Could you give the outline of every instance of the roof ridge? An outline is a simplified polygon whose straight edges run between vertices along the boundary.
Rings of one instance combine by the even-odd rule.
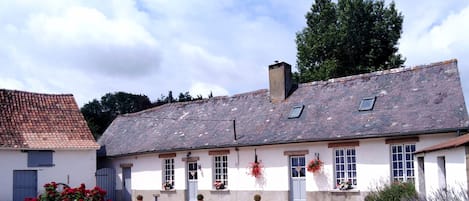
[[[235,94],[231,96],[216,96],[211,98],[205,99],[194,100],[192,101],[178,102],[166,103],[162,105],[159,105],[154,107],[148,108],[144,110],[132,113],[128,113],[117,116],[131,117],[139,115],[143,113],[150,112],[161,108],[170,106],[175,105],[173,106],[180,105],[186,105],[200,103],[208,102],[216,100],[220,100],[232,98],[237,98],[252,95],[256,95],[264,93],[268,91],[267,89],[260,89],[252,91],[243,93]]]
[[[232,98],[241,97],[243,96],[256,95],[268,92],[268,89],[260,89],[256,90],[242,93],[235,94],[229,97]]]
[[[359,74],[341,77],[333,78],[327,80],[321,81],[314,81],[305,83],[301,83],[300,82],[299,87],[306,86],[311,86],[316,85],[333,83],[338,82],[342,82],[349,81],[361,78],[368,78],[376,76],[386,75],[405,72],[410,71],[421,70],[419,69],[437,67],[449,64],[456,64],[457,66],[457,59],[454,58],[452,59],[426,64],[424,64],[413,66],[407,66],[378,71],[363,74]]]
[[[299,87],[330,84],[330,83],[343,82],[349,81],[361,78],[367,78],[377,76],[386,75],[405,72],[418,70],[423,68],[427,68],[436,67],[448,64],[457,64],[457,59],[453,58],[448,60],[419,65],[408,67],[404,66],[404,67],[395,68],[367,73],[363,74],[352,75],[343,77],[334,78],[324,81],[315,81],[306,83],[302,83],[298,84],[298,88]],[[186,105],[190,104],[208,102],[214,100],[220,100],[232,98],[236,98],[243,97],[251,95],[256,95],[268,92],[268,89],[256,89],[258,90],[251,91],[235,94],[231,96],[216,96],[211,98],[192,101],[180,102],[165,103],[165,104],[149,108],[138,112],[130,113],[123,114],[118,116],[125,116],[130,117],[138,115],[144,113],[153,111],[163,107],[174,105]]]
[[[36,95],[53,96],[73,96],[73,94],[69,93],[60,94],[44,93],[34,92],[18,90],[10,89],[0,88],[0,92],[2,91],[6,92],[15,93],[20,93]]]

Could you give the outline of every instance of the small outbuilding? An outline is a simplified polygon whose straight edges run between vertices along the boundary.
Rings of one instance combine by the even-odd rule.
[[[43,185],[52,181],[78,187],[82,183],[93,187],[96,183],[95,177],[96,165],[96,150],[100,147],[95,141],[72,95],[58,95],[34,93],[14,90],[0,89],[0,157],[2,164],[0,168],[0,199],[6,201],[22,201],[28,197],[36,197],[43,189]]]

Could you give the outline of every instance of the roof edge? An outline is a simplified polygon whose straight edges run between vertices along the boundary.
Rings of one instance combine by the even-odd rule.
[[[72,96],[73,98],[73,94],[69,93],[59,94],[48,93],[44,93],[34,92],[26,91],[11,89],[0,88],[0,91],[2,91],[16,93],[25,93],[35,95],[53,96]]]
[[[409,67],[407,66],[379,71],[372,72],[363,74],[352,75],[343,77],[332,78],[327,80],[321,81],[316,81],[305,83],[299,84],[299,87],[305,86],[316,85],[321,85],[338,82],[343,82],[357,79],[362,78],[368,78],[376,76],[392,74],[418,70],[425,68],[439,67],[440,66],[445,65],[449,65],[453,64],[453,65],[457,66],[457,59],[454,58],[452,59],[426,64],[423,64]]]
[[[0,151],[3,150],[17,151],[22,150],[53,150],[74,151],[78,151],[83,150],[81,151],[88,150],[99,150],[100,146],[95,146],[97,147],[78,148],[13,148],[7,147],[9,148],[1,147],[0,146]]]
[[[234,144],[215,146],[203,146],[195,148],[189,148],[187,149],[183,148],[179,148],[167,150],[160,150],[146,151],[130,153],[113,155],[108,155],[104,157],[109,157],[114,158],[131,156],[145,154],[161,153],[174,152],[187,151],[200,150],[215,149],[243,147],[250,147],[265,146],[274,145],[295,144],[302,143],[325,142],[344,141],[348,140],[369,139],[379,138],[394,137],[405,137],[419,135],[427,134],[427,135],[448,133],[461,131],[462,132],[469,132],[469,127],[463,127],[461,128],[450,128],[442,129],[426,130],[413,132],[395,133],[379,134],[363,135],[359,135],[351,137],[335,138],[323,138],[303,140],[293,140],[281,142],[276,143],[276,142],[267,143],[259,144]]]

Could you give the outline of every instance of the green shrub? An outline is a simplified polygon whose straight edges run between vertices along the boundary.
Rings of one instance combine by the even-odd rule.
[[[418,196],[413,183],[409,182],[397,182],[390,185],[386,185],[379,187],[376,188],[376,190],[372,191],[365,197],[365,201],[392,201],[413,200],[417,200]]]

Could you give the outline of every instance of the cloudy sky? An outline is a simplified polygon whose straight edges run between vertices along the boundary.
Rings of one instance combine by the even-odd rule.
[[[0,88],[13,89],[45,93],[73,93],[80,106],[109,92],[121,91],[148,95],[153,102],[170,90],[176,93],[189,91],[193,95],[202,94],[205,98],[212,90],[214,95],[231,95],[268,87],[267,66],[277,60],[285,61],[293,65],[296,61],[295,33],[305,26],[304,16],[312,4],[312,0],[262,0],[258,1],[246,0],[117,0],[113,1],[20,0],[16,1],[0,1]],[[406,65],[411,66],[457,58],[466,100],[469,100],[469,50],[469,0],[442,1],[438,0],[422,0],[418,1],[396,0],[397,8],[405,15],[403,33],[400,43],[400,52],[407,58]]]

